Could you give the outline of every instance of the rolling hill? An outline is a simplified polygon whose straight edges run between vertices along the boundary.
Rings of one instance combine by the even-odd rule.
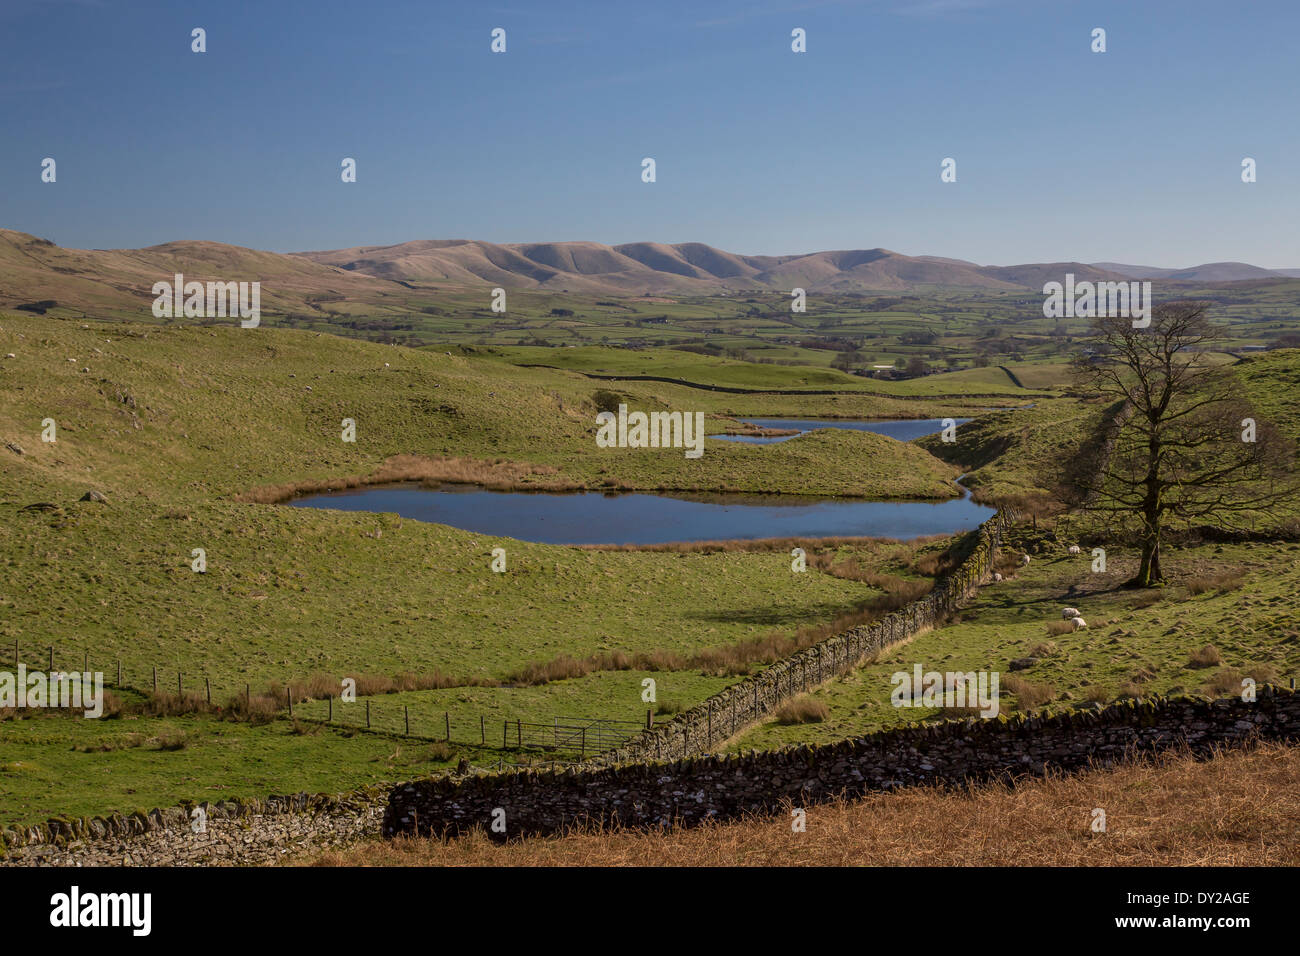
[[[1291,278],[1300,276],[1300,270],[1292,269],[1271,270],[1240,262],[1221,262],[1207,263],[1180,269],[1175,269],[1107,262],[1091,264],[1096,268],[1138,280],[1155,279],[1177,282],[1223,282],[1275,278]]]
[[[1080,263],[1040,264],[990,268],[962,260],[907,256],[885,249],[843,250],[777,257],[736,255],[701,243],[669,244],[642,242],[611,246],[588,242],[560,242],[502,245],[472,240],[426,241],[297,254],[300,258],[354,272],[410,282],[493,283],[508,287],[609,294],[709,294],[742,290],[803,288],[811,292],[895,291],[929,288],[1011,291],[1027,287],[1039,290],[1047,278],[1073,271],[1078,278],[1121,280],[1120,275]]]
[[[742,256],[699,243],[636,242],[614,246],[582,241],[498,244],[474,240],[421,240],[392,245],[285,254],[207,241],[174,241],[141,249],[73,250],[22,232],[0,229],[0,307],[38,313],[55,308],[92,318],[149,319],[153,283],[182,273],[191,280],[261,281],[264,312],[302,318],[397,320],[427,310],[434,294],[473,292],[497,286],[519,291],[595,296],[711,295],[799,288],[820,294],[958,291],[974,294],[1041,293],[1043,284],[1072,272],[1078,280],[1109,281],[1151,277],[1163,282],[1286,281],[1285,274],[1239,263],[1215,263],[1182,270],[1072,262],[987,266],[950,258],[905,255],[882,248],[828,251],[786,256]]]

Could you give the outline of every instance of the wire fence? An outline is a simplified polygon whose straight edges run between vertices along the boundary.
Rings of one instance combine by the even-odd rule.
[[[644,721],[558,715],[543,721],[419,709],[413,714],[410,705],[386,702],[381,696],[296,699],[288,688],[268,716],[420,740],[520,753],[529,752],[548,755],[555,760],[582,760],[621,746],[654,723],[651,711]],[[205,711],[224,713],[242,703],[248,709],[255,699],[268,700],[264,694],[254,694],[249,683],[235,689],[216,687],[208,676],[189,677],[180,669],[169,675],[155,665],[148,669],[144,688],[130,682],[122,660],[114,660],[107,671],[94,670],[89,650],[83,651],[77,671],[56,658],[56,645],[41,646],[39,659],[24,663],[22,643],[14,641],[12,658],[15,675],[43,673],[48,679],[46,692],[28,707],[59,707],[80,712],[96,686],[95,675],[100,675],[100,687],[150,697],[162,713]]]

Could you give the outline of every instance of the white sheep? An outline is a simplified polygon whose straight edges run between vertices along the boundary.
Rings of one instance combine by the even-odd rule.
[[[1080,612],[1077,608],[1067,607],[1062,609],[1062,618],[1067,620],[1080,617]]]
[[[1019,564],[1023,567],[1030,564],[1030,556],[1027,554],[1023,554]]]
[[[995,572],[992,577],[993,582],[1000,582],[1004,579],[1001,573]]]
[[[1075,630],[1088,628],[1087,622],[1081,617],[1076,615],[1072,620]]]
[[[1077,545],[1070,545],[1067,550],[1070,555],[1076,555],[1081,554],[1082,549]]]

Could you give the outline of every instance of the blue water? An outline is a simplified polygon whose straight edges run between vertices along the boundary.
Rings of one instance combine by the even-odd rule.
[[[871,536],[904,539],[973,529],[993,514],[993,509],[972,503],[968,497],[935,503],[809,499],[792,496],[713,495],[688,497],[646,494],[495,492],[468,485],[447,485],[434,489],[409,484],[384,486],[309,496],[289,502],[292,506],[358,511],[395,513],[410,519],[443,524],[483,534],[551,544],[651,544],[778,537],[813,538],[840,536]]]
[[[927,419],[872,421],[859,420],[753,419],[741,419],[753,425],[765,428],[799,430],[797,435],[770,437],[729,436],[717,435],[713,437],[723,440],[754,444],[770,444],[786,441],[818,428],[836,428],[871,432],[887,436],[900,441],[908,441],[942,431],[944,419]],[[971,419],[953,419],[960,426]]]

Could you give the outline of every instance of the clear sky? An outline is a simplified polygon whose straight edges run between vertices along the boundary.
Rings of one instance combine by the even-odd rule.
[[[1113,261],[1175,267],[1225,259],[1300,268],[1300,4],[1294,0],[644,0],[515,0],[511,3],[355,0],[0,0],[0,224],[74,247],[136,247],[177,239],[208,239],[283,252],[439,238],[527,241],[701,241],[741,254],[778,254],[875,247],[997,264],[1055,260]],[[357,159],[357,183],[340,182],[342,158]],[[641,182],[641,158],[657,160],[657,183]],[[190,52],[193,27],[207,30],[207,53]],[[791,52],[791,29],[807,30],[807,53]],[[1107,53],[1090,52],[1094,27],[1107,30]],[[957,161],[957,183],[939,181],[944,157]],[[1242,158],[1256,159],[1258,182],[1241,182]],[[57,161],[57,183],[39,180],[45,156]],[[507,52],[489,51],[494,27],[506,29]]]

